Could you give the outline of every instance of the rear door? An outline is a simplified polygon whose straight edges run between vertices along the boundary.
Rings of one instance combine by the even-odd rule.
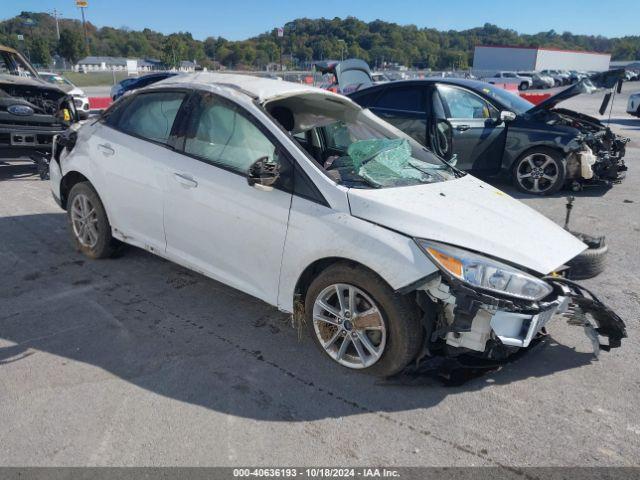
[[[495,106],[471,90],[455,85],[439,83],[432,99],[434,103],[433,112],[439,112],[444,117],[451,128],[451,143],[452,153],[457,155],[457,165],[459,169],[490,173],[497,172],[500,167],[506,139],[506,123],[498,121],[500,113]]]
[[[165,243],[162,208],[164,187],[162,165],[163,160],[175,156],[172,145],[171,132],[178,111],[187,94],[181,91],[155,91],[138,94],[106,118],[89,139],[86,146],[97,161],[101,184],[98,189],[104,200],[109,213],[112,226],[132,243],[151,250],[165,251]]]

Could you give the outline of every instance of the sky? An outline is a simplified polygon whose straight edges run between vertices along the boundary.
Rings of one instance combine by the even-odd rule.
[[[353,16],[365,21],[380,19],[401,24],[412,24],[444,30],[460,30],[480,26],[488,22],[523,33],[534,33],[551,30],[611,37],[630,35],[640,35],[639,0],[510,0],[457,0],[450,2],[438,0],[193,0],[89,0],[89,6],[86,10],[87,19],[98,26],[127,27],[134,30],[140,30],[146,27],[165,33],[189,30],[197,40],[211,36],[220,36],[233,40],[245,39],[272,29],[296,18],[327,18]],[[1,7],[0,18],[9,18],[23,11],[51,11],[55,8],[66,17],[81,18],[74,0],[0,0]]]

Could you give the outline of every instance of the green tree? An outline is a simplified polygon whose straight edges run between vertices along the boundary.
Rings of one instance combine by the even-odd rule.
[[[177,68],[180,66],[180,62],[187,59],[187,46],[185,42],[179,34],[170,34],[165,40],[162,49],[161,59],[165,65],[166,65],[170,68]]]
[[[32,63],[46,67],[47,67],[51,64],[52,60],[50,53],[50,48],[49,44],[47,40],[43,38],[37,38],[32,41],[30,50]]]
[[[58,50],[61,56],[68,60],[75,65],[84,53],[84,45],[81,33],[75,29],[63,29],[60,34],[60,40],[58,46]]]

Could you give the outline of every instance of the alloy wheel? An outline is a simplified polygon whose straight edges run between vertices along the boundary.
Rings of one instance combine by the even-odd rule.
[[[530,192],[538,194],[543,193],[552,188],[557,181],[560,174],[557,164],[551,156],[543,153],[534,153],[523,158],[517,167],[516,176],[518,182],[522,188]]]
[[[98,217],[95,207],[91,202],[87,195],[80,193],[74,197],[71,207],[71,217],[73,232],[79,243],[84,247],[93,248],[97,245],[99,237],[98,228]]]
[[[387,331],[381,311],[369,295],[357,287],[347,284],[332,284],[322,290],[315,300],[313,308],[313,326],[318,341],[327,354],[338,363],[349,368],[362,369],[374,365],[381,357],[385,348],[387,336]]]

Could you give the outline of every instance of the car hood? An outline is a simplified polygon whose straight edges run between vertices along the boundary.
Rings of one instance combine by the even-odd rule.
[[[350,189],[348,195],[352,215],[413,237],[437,241],[461,247],[491,256],[545,275],[561,266],[587,248],[582,242],[549,219],[497,189],[469,175],[460,178],[444,182],[405,187],[378,189]]]
[[[583,79],[552,96],[530,109],[527,113],[533,113],[545,110],[549,110],[553,108],[563,101],[584,93],[592,93],[599,89],[609,89],[614,87],[620,79],[624,78],[624,69],[618,69],[599,73],[590,76]]]
[[[0,74],[0,84],[11,85],[16,85],[30,87],[36,87],[40,89],[59,92],[66,93],[62,89],[54,85],[48,83],[40,79],[35,79],[13,75]]]

